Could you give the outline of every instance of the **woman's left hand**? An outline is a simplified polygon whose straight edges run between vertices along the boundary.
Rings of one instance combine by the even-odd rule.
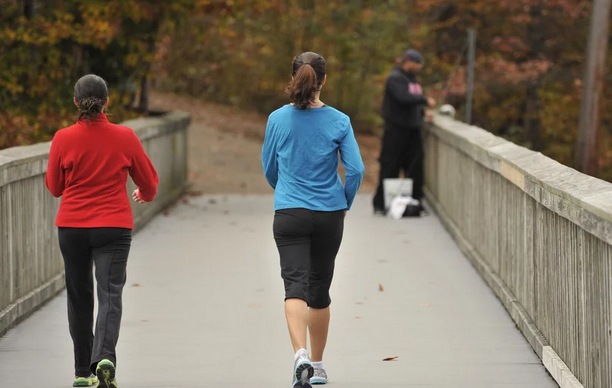
[[[144,204],[146,202],[141,198],[140,193],[138,189],[137,189],[133,192],[132,196],[133,200],[138,203],[140,204]]]
[[[428,106],[430,109],[434,109],[436,106],[436,100],[434,98],[430,97],[428,97]]]

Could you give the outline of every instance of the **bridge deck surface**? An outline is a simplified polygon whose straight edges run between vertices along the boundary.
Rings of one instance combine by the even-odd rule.
[[[293,359],[283,314],[283,292],[278,257],[271,233],[273,200],[271,196],[202,196],[173,207],[167,215],[160,215],[134,237],[125,292],[122,330],[118,348],[118,383],[122,387],[289,387]],[[372,216],[368,197],[361,195],[347,218],[344,243],[338,258],[332,293],[332,322],[325,360],[332,387],[523,388],[557,387],[498,301],[434,216],[400,222]],[[72,377],[72,348],[67,326],[65,292],[0,339],[0,388],[36,387],[57,388],[70,386]],[[383,362],[383,358],[396,356],[397,361]]]

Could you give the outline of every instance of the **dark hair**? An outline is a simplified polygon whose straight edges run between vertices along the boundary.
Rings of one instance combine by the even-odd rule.
[[[295,57],[293,63],[292,80],[286,88],[286,92],[289,96],[292,103],[299,109],[307,109],[309,105],[314,102],[315,97],[315,93],[321,89],[321,85],[325,77],[325,59],[320,55],[313,52],[305,52]]]
[[[97,118],[103,111],[108,98],[108,88],[105,80],[98,76],[93,74],[89,74],[80,78],[75,85],[74,90],[74,97],[78,105],[78,120],[86,120],[89,125],[90,120]]]

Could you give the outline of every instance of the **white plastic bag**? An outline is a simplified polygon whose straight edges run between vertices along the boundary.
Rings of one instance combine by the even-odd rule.
[[[402,218],[405,212],[408,205],[419,206],[419,201],[414,199],[409,196],[396,196],[391,200],[391,204],[388,213],[390,217],[397,220]]]
[[[411,197],[396,196],[391,200],[391,204],[389,208],[388,214],[391,218],[396,219],[401,219],[404,213],[407,206],[411,201]]]

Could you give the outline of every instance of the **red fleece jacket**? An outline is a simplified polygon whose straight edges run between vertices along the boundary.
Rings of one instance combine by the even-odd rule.
[[[139,189],[141,197],[146,202],[152,201],[157,193],[158,176],[139,139],[132,129],[111,123],[107,120],[106,115],[102,114],[88,124],[84,121],[58,131],[55,135],[51,145],[46,180],[47,187],[54,196],[62,198],[55,226],[82,228],[114,227],[133,229],[133,218],[126,186],[128,172]]]

